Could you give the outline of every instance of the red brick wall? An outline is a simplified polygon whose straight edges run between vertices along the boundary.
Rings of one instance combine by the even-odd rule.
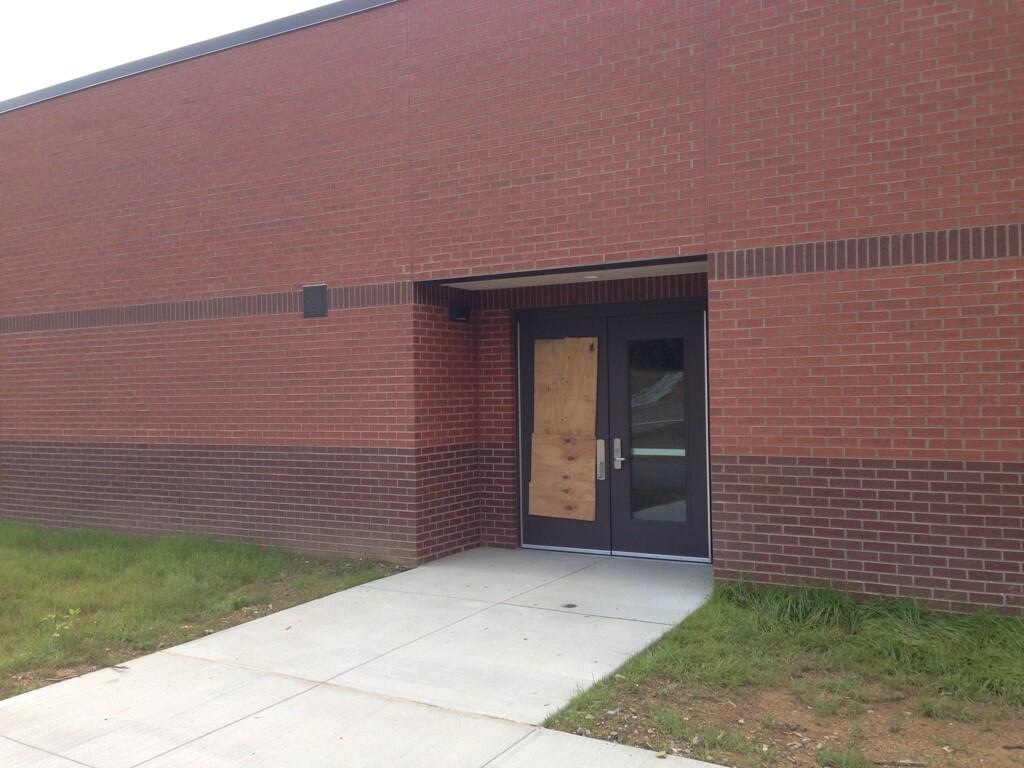
[[[447,306],[419,305],[414,311],[414,366],[417,455],[418,545],[420,559],[429,559],[479,545],[479,494],[477,486],[478,426],[478,334],[475,324],[449,321]]]
[[[733,454],[869,458],[905,458],[980,461],[1016,461],[1024,454],[1021,411],[1024,377],[1019,376],[1024,358],[1024,263],[1019,259],[989,260],[713,281],[711,286],[710,387],[712,394],[712,436],[716,451]]]
[[[516,443],[516,392],[515,327],[513,313],[509,308],[480,308],[477,315],[479,345],[478,362],[478,413],[480,436],[479,472],[478,481],[480,508],[480,532],[482,545],[515,546],[519,541],[518,498],[518,457]]]
[[[719,0],[709,3],[707,78],[708,249],[713,250],[1020,221],[1024,196],[1019,181],[1024,172],[1021,84],[1024,80],[1024,6],[1016,0],[903,0],[806,0],[766,3],[759,0]]]
[[[625,7],[616,0],[582,3],[530,0],[483,5],[472,0],[408,1],[157,70],[11,112],[0,117],[6,251],[0,274],[5,313],[287,290],[314,279],[345,285],[606,261],[837,237],[1013,222],[1021,212],[1022,137],[1019,84],[1024,78],[1024,12],[1014,0],[934,3],[797,0],[775,3],[648,0]]]
[[[832,583],[857,592],[920,597],[951,609],[980,604],[1020,611],[1024,604],[1024,261],[1015,232],[1013,257],[712,279],[709,290],[711,426],[715,571],[718,576],[776,582],[806,581]],[[760,252],[749,263],[772,258]]]
[[[186,442],[239,444],[413,447],[415,436],[412,307],[407,305],[333,311],[328,318],[305,320],[298,314],[165,323],[0,335],[0,345],[5,361],[0,392],[4,439],[98,442]]]
[[[415,2],[395,5],[127,78],[0,116],[0,183],[6,257],[0,262],[0,298],[4,314],[240,294],[283,289],[319,281],[346,285],[393,281],[410,272],[400,212],[409,193],[402,143],[409,130],[403,88],[407,17]]]
[[[300,312],[151,322],[0,334],[0,354],[7,363],[0,374],[0,515],[64,526],[99,526],[139,532],[196,531],[307,550],[379,555],[410,564],[421,559],[421,493],[414,348],[414,307],[410,304],[344,308],[338,300],[328,318],[303,319]]]
[[[0,265],[0,299],[6,314],[285,290],[316,280],[347,285],[691,253],[743,246],[1015,221],[1021,212],[1022,137],[1019,84],[1024,78],[1024,11],[1014,0],[934,3],[801,0],[774,3],[644,0],[638,3],[531,0],[484,4],[468,0],[411,0],[95,87],[0,116],[5,257]]]
[[[1019,336],[1006,307],[1020,299],[1015,262],[991,257],[1019,227],[968,231],[969,259],[931,230],[1014,224],[1022,219],[1024,7],[1018,2],[688,1],[408,0],[382,8],[135,76],[0,115],[0,219],[3,223],[0,299],[0,514],[66,523],[106,524],[146,530],[192,528],[298,546],[380,553],[411,562],[484,541],[508,546],[517,541],[512,314],[514,306],[643,298],[693,288],[668,281],[494,294],[479,298],[473,323],[454,327],[443,318],[443,295],[415,291],[414,279],[712,252],[712,391],[718,573],[776,579],[839,577],[861,591],[899,591],[954,603],[972,599],[1015,606],[1020,582],[1016,470],[1020,459]],[[826,494],[802,506],[800,529],[828,503],[840,510],[793,545],[775,512],[751,509],[746,486],[761,468],[806,463]],[[900,531],[914,540],[883,566],[856,515],[885,481],[892,496],[870,515],[953,515],[945,520],[913,517]],[[301,320],[297,288],[321,280],[333,287],[330,318]],[[785,470],[748,492],[792,507],[803,470]],[[799,243],[870,236],[849,246]],[[964,570],[970,557],[986,561],[986,571]],[[775,245],[779,251],[723,252]]]
[[[617,0],[576,4],[534,0],[484,4],[471,0],[411,0],[106,84],[0,116],[0,179],[6,255],[0,264],[0,300],[5,314],[242,294],[293,288],[308,282],[353,285],[435,276],[701,252],[704,248],[702,149],[702,43],[697,3],[651,0],[628,10]]]
[[[412,270],[419,279],[700,252],[704,251],[703,96],[704,45],[699,2],[671,0],[560,2],[541,0],[483,3],[476,0],[413,0],[407,5],[410,21],[407,66],[412,121],[410,235],[415,251]]]

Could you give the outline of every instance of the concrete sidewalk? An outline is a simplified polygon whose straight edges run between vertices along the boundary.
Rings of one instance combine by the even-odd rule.
[[[0,702],[0,765],[24,768],[126,768],[142,765],[158,768],[250,766],[313,768],[317,766],[499,768],[706,765],[681,758],[658,759],[653,753],[538,728],[539,724],[577,693],[608,674],[696,608],[710,594],[711,576],[709,566],[533,551],[478,549],[280,612],[113,668],[105,669]]]

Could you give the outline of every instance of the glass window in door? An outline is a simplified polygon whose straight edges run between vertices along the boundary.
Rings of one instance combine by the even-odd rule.
[[[631,512],[633,519],[662,522],[685,522],[687,518],[684,346],[682,338],[633,340],[629,342],[630,424]]]

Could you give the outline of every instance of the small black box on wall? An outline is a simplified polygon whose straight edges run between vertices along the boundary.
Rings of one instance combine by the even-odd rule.
[[[304,317],[308,318],[313,317],[326,317],[328,313],[327,292],[327,284],[312,284],[303,286],[303,309]]]
[[[449,320],[457,322],[469,322],[471,315],[471,311],[470,304],[466,302],[453,302],[449,304]]]

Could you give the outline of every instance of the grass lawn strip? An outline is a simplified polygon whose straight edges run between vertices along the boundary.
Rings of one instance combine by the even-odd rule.
[[[0,699],[97,668],[114,664],[393,573],[395,568],[379,562],[313,558],[250,545],[183,536],[140,538],[93,531],[57,531],[0,521]]]
[[[762,588],[743,583],[718,586],[709,602],[646,651],[633,658],[614,675],[578,696],[547,724],[567,731],[743,768],[798,766],[829,768],[988,766],[1014,768],[1024,765],[1024,620],[988,613],[960,616],[932,613],[906,600],[858,601],[830,590]]]

